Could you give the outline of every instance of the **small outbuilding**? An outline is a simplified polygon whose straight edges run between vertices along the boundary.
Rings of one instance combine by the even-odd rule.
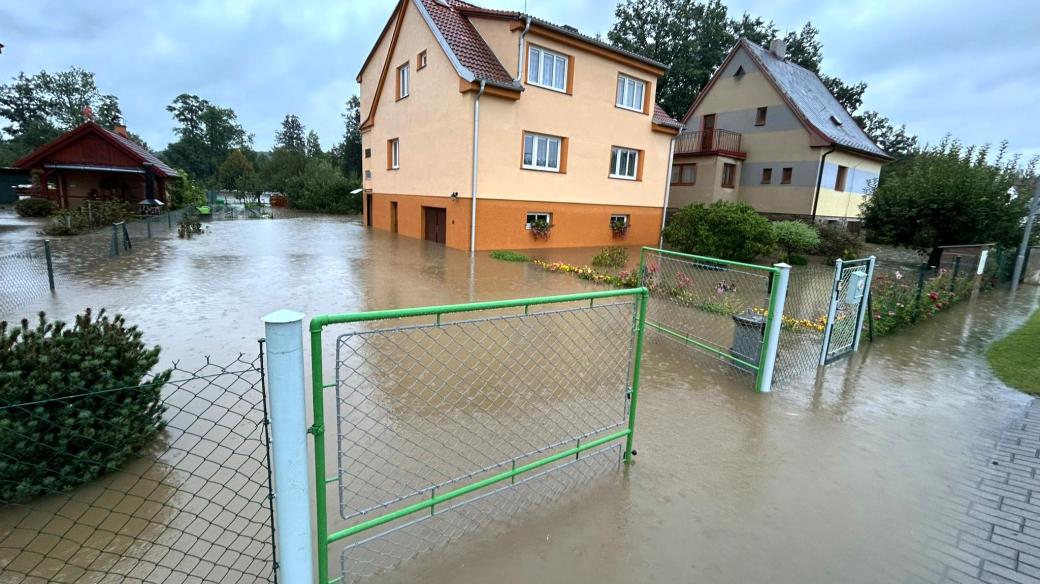
[[[144,201],[167,202],[167,182],[178,176],[176,171],[145,148],[129,138],[125,125],[109,130],[92,121],[88,121],[14,162],[13,167],[39,175],[38,185],[47,185],[46,196],[61,208],[73,208],[92,200],[122,200],[136,207]]]

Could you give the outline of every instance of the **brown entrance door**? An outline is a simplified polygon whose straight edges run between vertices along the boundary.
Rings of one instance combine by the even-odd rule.
[[[373,198],[373,194],[366,194],[366,225],[370,227],[372,226],[372,216]]]
[[[434,242],[442,244],[446,243],[446,209],[442,208],[427,207],[423,207],[424,217],[424,239]]]
[[[702,130],[702,151],[709,151],[713,149],[713,137],[716,118],[716,114],[708,114],[703,117],[701,132]]]
[[[398,232],[398,202],[391,202],[390,211],[390,229],[393,234]]]

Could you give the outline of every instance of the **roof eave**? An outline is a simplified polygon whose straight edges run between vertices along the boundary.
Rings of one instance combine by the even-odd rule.
[[[614,46],[583,34],[541,19],[532,15],[518,13],[518,19],[523,19],[530,18],[532,23],[549,29],[555,32],[566,36],[578,41],[590,44],[615,53],[621,56],[635,60],[649,66],[660,70],[661,75],[669,69],[668,65],[630,51],[620,49]]]
[[[461,78],[468,82],[479,81],[471,70],[464,66],[460,61],[450,46],[421,0],[412,0],[412,2],[419,11],[429,29]]]

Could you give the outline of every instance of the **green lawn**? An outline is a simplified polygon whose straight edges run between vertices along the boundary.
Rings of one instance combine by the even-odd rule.
[[[1040,394],[1040,343],[1040,311],[1035,311],[1023,326],[991,346],[987,352],[987,358],[996,375],[1009,386],[1031,394]]]

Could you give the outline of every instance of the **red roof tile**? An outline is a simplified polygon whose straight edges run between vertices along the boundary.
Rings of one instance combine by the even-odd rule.
[[[681,128],[682,124],[670,116],[659,104],[655,104],[653,119],[653,123],[675,128]]]
[[[422,4],[461,65],[473,73],[476,79],[503,85],[515,85],[514,78],[505,68],[485,41],[466,17],[458,10],[462,8],[473,9],[473,5],[457,0],[419,0]]]

